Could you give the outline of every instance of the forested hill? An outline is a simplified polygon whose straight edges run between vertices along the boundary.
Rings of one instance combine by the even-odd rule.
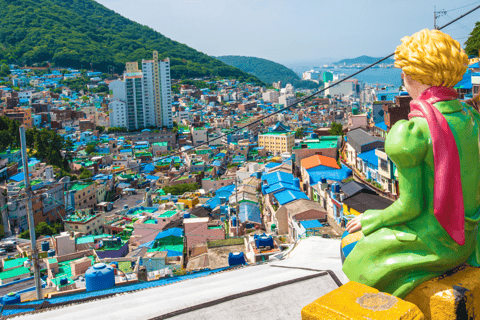
[[[283,65],[272,61],[256,57],[236,56],[220,56],[216,58],[229,65],[237,68],[256,76],[265,83],[272,85],[273,82],[282,81],[282,85],[284,86],[288,83],[292,84],[296,87],[307,87],[316,88],[320,85],[310,81],[302,81],[300,77],[294,72]]]
[[[107,71],[110,66],[114,66],[117,73],[122,72],[127,61],[141,61],[141,59],[151,59],[153,50],[158,50],[160,58],[170,57],[172,78],[216,75],[240,77],[245,80],[249,78],[251,82],[258,82],[258,79],[240,70],[227,65],[209,56],[170,39],[150,28],[132,21],[92,0],[0,0],[0,60],[30,65],[46,61],[54,62],[57,66],[81,68],[90,68],[90,62],[96,70]]]
[[[465,45],[465,50],[468,55],[470,55],[479,56],[480,44],[480,22],[476,22],[475,28],[474,28],[470,34],[469,38],[466,40]]]
[[[334,64],[344,64],[342,63],[349,64],[371,64],[383,58],[377,58],[363,55],[359,57],[351,59],[344,59]],[[394,59],[393,59],[390,58],[384,61],[382,62],[384,63],[394,63]]]

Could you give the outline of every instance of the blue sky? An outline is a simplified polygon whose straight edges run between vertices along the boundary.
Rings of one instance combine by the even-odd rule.
[[[447,10],[447,14],[438,19],[439,27],[444,24],[479,5],[480,1],[470,0],[449,1],[445,0],[382,0],[237,0],[96,0],[101,4],[132,20],[148,26],[170,38],[207,54],[215,56],[226,55],[239,55],[259,57],[290,65],[307,61],[337,61],[344,58],[352,58],[363,55],[381,57],[393,52],[403,36],[410,35],[424,28],[433,29],[433,12],[434,8]],[[480,9],[443,30],[463,45],[476,22],[480,20]]]

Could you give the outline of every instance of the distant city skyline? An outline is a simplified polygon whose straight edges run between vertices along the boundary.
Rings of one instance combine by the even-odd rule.
[[[480,1],[464,0],[455,3],[445,0],[427,0],[420,2],[414,0],[398,1],[378,1],[372,0],[356,1],[268,0],[139,0],[134,1],[120,0],[97,0],[97,2],[134,21],[148,26],[173,40],[182,43],[211,56],[232,55],[253,56],[289,65],[304,64],[308,62],[323,63],[333,62],[346,58],[353,58],[363,55],[379,57],[392,53],[401,42],[401,38],[425,28],[433,29],[434,6],[438,10],[447,10],[446,14],[437,19],[437,25],[441,26],[475,7]],[[463,46],[478,19],[479,13],[473,13],[442,30],[460,42]]]

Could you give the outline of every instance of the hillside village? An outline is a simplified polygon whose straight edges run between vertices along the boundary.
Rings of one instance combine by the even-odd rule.
[[[191,275],[223,271],[229,268],[258,264],[280,258],[301,239],[311,237],[340,238],[348,221],[369,209],[385,209],[399,196],[396,167],[383,150],[386,134],[396,122],[408,118],[410,98],[406,92],[388,87],[374,87],[352,78],[330,89],[333,83],[342,79],[341,75],[325,75],[327,90],[321,95],[293,104],[315,91],[295,89],[291,84],[278,83],[265,87],[223,78],[170,79],[170,59],[159,60],[155,51],[152,59],[128,63],[122,75],[67,68],[9,66],[9,73],[0,83],[0,115],[26,127],[39,132],[54,131],[69,146],[59,151],[68,166],[63,168],[52,164],[52,158],[42,157],[36,141],[28,150],[28,172],[23,166],[20,146],[13,143],[0,152],[0,201],[3,231],[0,283],[2,294],[17,292],[23,302],[34,297],[31,255],[33,251],[29,239],[25,172],[32,188],[31,201],[39,254],[43,294],[50,298],[90,291],[84,275],[96,262],[115,266],[115,282],[110,285],[126,288],[135,284]],[[480,84],[479,61],[472,63],[462,81],[456,87],[461,99],[467,100],[477,94]]]

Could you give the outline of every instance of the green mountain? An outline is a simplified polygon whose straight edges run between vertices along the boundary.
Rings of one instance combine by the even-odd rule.
[[[274,82],[281,81],[284,87],[288,82],[297,87],[319,88],[319,85],[310,81],[302,81],[300,77],[295,72],[281,64],[268,60],[254,57],[238,56],[221,56],[215,58],[229,65],[237,68],[256,76],[264,82],[270,85]]]
[[[338,65],[344,63],[348,65],[349,64],[371,64],[383,58],[377,58],[363,55],[359,57],[351,59],[344,59],[334,64]],[[386,60],[381,63],[385,63],[389,64],[394,63],[394,59],[390,58]]]
[[[261,83],[258,79],[240,70],[227,65],[209,56],[170,39],[150,28],[132,21],[122,16],[92,0],[0,0],[0,60],[29,65],[46,61],[54,62],[56,66],[82,68],[91,67],[106,72],[112,65],[116,72],[123,72],[126,61],[140,61],[144,59],[151,59],[153,50],[157,50],[161,59],[170,57],[172,78],[218,75],[224,77],[233,76],[240,80]]]
[[[476,22],[475,27],[470,34],[469,38],[466,40],[465,45],[465,50],[468,55],[470,55],[479,56],[480,54],[480,22]]]

